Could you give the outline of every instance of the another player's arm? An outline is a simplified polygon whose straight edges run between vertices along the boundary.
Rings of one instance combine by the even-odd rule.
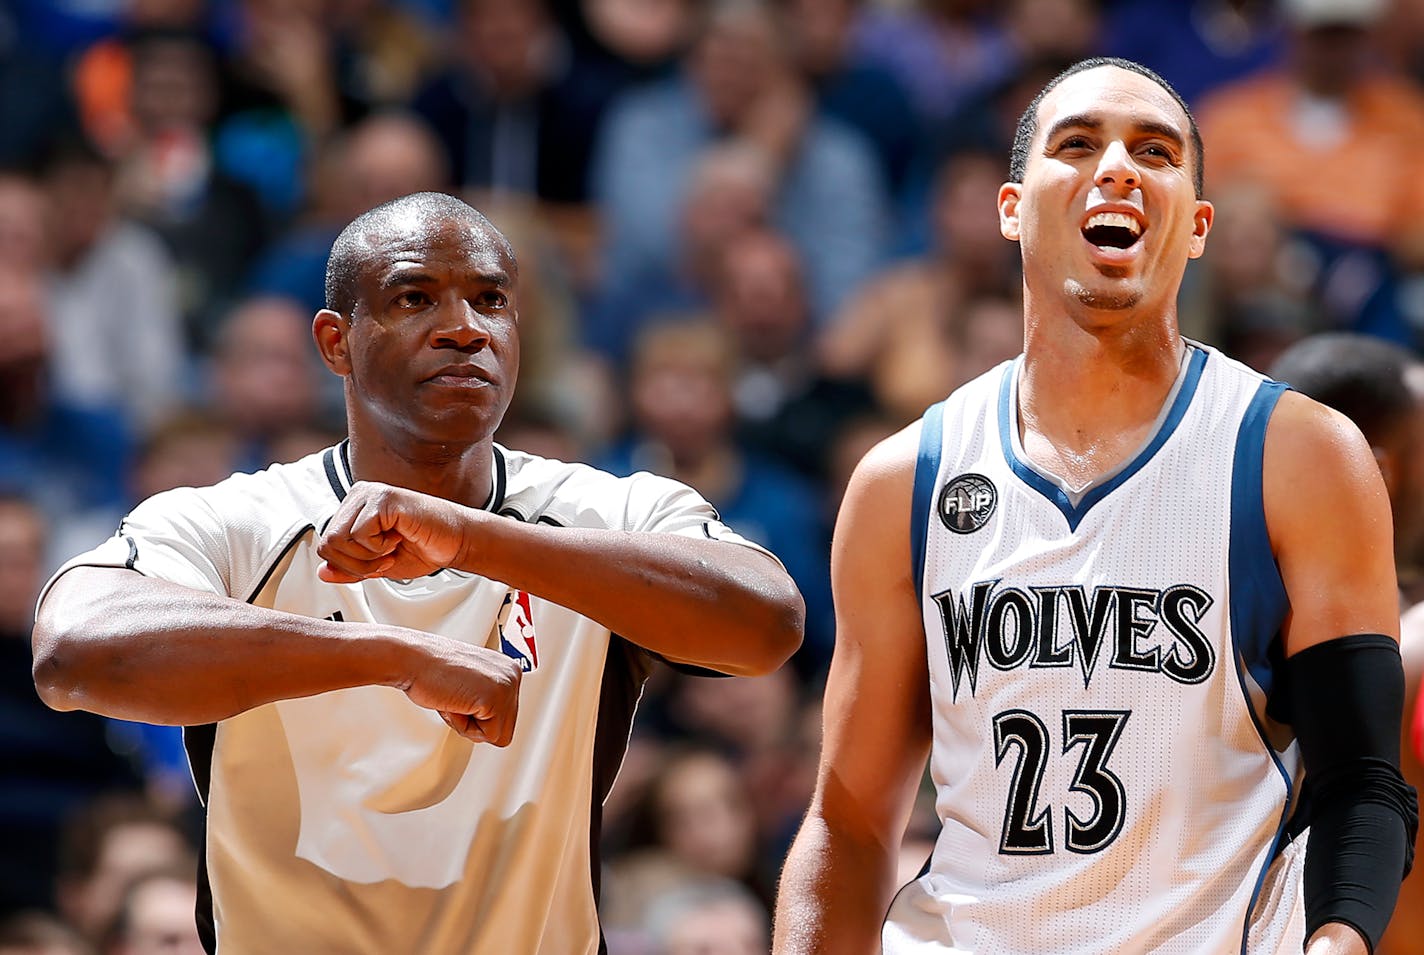
[[[371,576],[414,577],[439,567],[451,567],[501,581],[581,613],[640,646],[675,661],[704,666],[735,675],[767,673],[784,663],[800,644],[805,610],[797,586],[779,563],[756,550],[737,544],[674,534],[555,527],[513,520],[408,490],[375,484],[356,484],[329,525],[317,552],[328,562],[321,572],[326,580],[344,582]]]
[[[1296,393],[1285,393],[1271,418],[1265,446],[1263,490],[1269,536],[1291,606],[1283,629],[1292,718],[1316,795],[1306,873],[1306,916],[1314,931],[1306,950],[1311,954],[1367,952],[1364,934],[1377,937],[1394,906],[1409,839],[1404,781],[1397,779],[1403,684],[1397,649],[1399,622],[1390,507],[1379,469],[1364,438],[1346,418]],[[1399,811],[1384,807],[1397,800]]]
[[[405,690],[415,702],[446,714],[456,730],[471,739],[505,745],[513,732],[520,679],[518,665],[498,652],[405,628],[315,619],[259,607],[119,568],[80,566],[65,572],[44,596],[33,633],[34,677],[40,697],[55,710],[78,709],[157,724],[195,725],[220,720],[265,703],[361,685],[388,685]]]
[[[913,477],[919,429],[913,426],[882,443],[856,468],[842,505],[832,549],[832,578],[837,624],[836,645],[824,697],[823,746],[816,789],[808,813],[785,862],[776,909],[774,952],[783,955],[879,952],[881,926],[894,890],[895,862],[931,742],[926,650],[920,604],[913,579],[909,533]]]

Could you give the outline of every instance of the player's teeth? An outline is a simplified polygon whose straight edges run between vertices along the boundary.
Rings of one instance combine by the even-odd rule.
[[[1127,229],[1134,235],[1140,234],[1141,228],[1137,220],[1130,216],[1122,213],[1105,212],[1096,214],[1089,219],[1086,225],[1087,228],[1102,226],[1111,227],[1118,227]]]

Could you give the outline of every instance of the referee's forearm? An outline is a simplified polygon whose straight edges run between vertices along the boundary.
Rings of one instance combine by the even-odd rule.
[[[700,665],[736,675],[767,673],[784,663],[801,643],[805,606],[793,580],[775,561],[752,549],[737,544],[678,535],[532,525],[479,515],[480,528],[459,558],[461,568],[502,581],[583,614],[638,645],[676,661]]]
[[[358,685],[398,683],[411,635],[396,630],[318,620],[258,607],[114,568],[81,567],[71,570],[56,581],[40,607],[33,636],[34,680],[44,703],[58,710],[82,709],[109,716],[161,724],[194,725],[223,719],[264,703]]]

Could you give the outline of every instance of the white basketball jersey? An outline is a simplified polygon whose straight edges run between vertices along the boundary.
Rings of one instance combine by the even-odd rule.
[[[237,475],[210,489],[181,489],[149,499],[126,518],[116,538],[65,565],[125,566],[140,573],[278,610],[351,622],[387,622],[502,650],[524,666],[517,725],[508,748],[469,743],[396,688],[356,687],[260,706],[209,726],[186,728],[185,738],[207,815],[204,875],[219,955],[387,955],[418,952],[424,955],[591,955],[602,947],[596,910],[598,813],[618,767],[650,657],[587,617],[499,582],[449,569],[412,581],[374,579],[355,584],[329,584],[318,579],[318,535],[353,482],[345,445],[254,475]],[[707,502],[685,485],[644,473],[627,478],[496,448],[490,510],[524,522],[710,537],[755,547],[727,529]]]
[[[1299,888],[1305,838],[1285,839],[1300,766],[1292,735],[1264,713],[1281,652],[1278,632],[1288,604],[1268,543],[1262,499],[1262,456],[1266,423],[1283,388],[1209,348],[1192,345],[1151,438],[1127,463],[1080,494],[1070,493],[1027,461],[1019,439],[1016,386],[1019,361],[1007,362],[960,389],[925,415],[914,492],[912,543],[922,600],[933,711],[932,775],[942,830],[924,875],[899,891],[882,933],[886,953],[1300,952],[1304,927]]]

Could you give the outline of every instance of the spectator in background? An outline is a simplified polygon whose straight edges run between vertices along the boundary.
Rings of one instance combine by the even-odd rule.
[[[315,0],[236,0],[235,11],[238,21],[234,46],[228,57],[224,116],[244,115],[293,124],[304,137],[316,142],[335,131],[347,117],[338,87],[333,51],[334,39],[323,20],[324,4]]]
[[[1416,355],[1396,345],[1360,334],[1336,333],[1311,336],[1286,350],[1270,368],[1272,377],[1285,382],[1302,393],[1346,415],[1360,429],[1374,452],[1389,496],[1394,524],[1395,559],[1401,583],[1401,602],[1406,608],[1424,600],[1424,366]]]
[[[137,877],[152,870],[169,869],[197,873],[197,858],[190,838],[171,818],[137,795],[102,796],[81,808],[67,821],[60,843],[60,862],[57,889],[60,913],[89,939],[99,942],[120,915],[128,887]],[[191,926],[193,909],[187,910]]]
[[[185,865],[170,866],[145,871],[132,878],[127,885],[114,922],[107,932],[103,949],[104,955],[204,955],[205,950],[197,931],[193,916],[197,903],[197,887],[194,867]]]
[[[95,951],[80,934],[60,920],[44,912],[32,911],[6,918],[0,918],[0,955],[95,955]]]
[[[902,217],[905,221],[898,246],[917,254],[933,243],[934,226],[923,214],[932,207],[936,178],[947,159],[964,150],[999,157],[1010,152],[1019,117],[1043,85],[1072,63],[1094,54],[1100,20],[1094,0],[1009,0],[1001,16],[1009,47],[1004,71],[932,126],[926,135],[926,147],[906,189]]]
[[[1282,222],[1269,189],[1255,183],[1243,182],[1222,187],[1213,202],[1218,215],[1207,254],[1187,272],[1178,308],[1180,326],[1187,337],[1211,343],[1254,368],[1269,368],[1282,351],[1304,336],[1327,325],[1311,290],[1313,269],[1310,254]]]
[[[30,177],[17,172],[0,171],[0,260],[6,267],[33,275],[43,272],[47,266],[49,249],[48,230],[48,208],[45,196],[36,181]]]
[[[331,64],[344,125],[348,126],[370,114],[407,104],[436,65],[441,39],[431,33],[431,25],[412,8],[414,4],[400,0],[336,0],[318,6],[321,28],[331,42]]]
[[[1165,77],[1191,105],[1199,102],[1204,95],[1223,83],[1235,81],[1261,70],[1277,66],[1286,54],[1286,30],[1276,3],[1271,0],[1181,0],[1165,3],[1160,0],[1118,0],[1105,22],[1100,52],[1140,62]]]
[[[54,552],[63,554],[77,538],[92,537],[96,525],[112,522],[126,506],[123,479],[131,449],[130,435],[121,415],[113,408],[80,406],[52,385],[51,366],[60,359],[54,354],[49,335],[51,304],[42,280],[32,272],[15,270],[0,262],[0,391],[0,485],[27,493],[51,523]]]
[[[1270,374],[1304,394],[1343,413],[1360,429],[1371,447],[1386,485],[1394,524],[1394,543],[1402,610],[1400,653],[1403,661],[1405,698],[1403,740],[1411,740],[1411,725],[1419,711],[1421,679],[1424,675],[1424,368],[1417,356],[1402,347],[1361,334],[1335,333],[1310,336],[1287,349],[1271,367]],[[1424,936],[1424,876],[1413,872],[1402,884],[1395,914],[1375,951],[1376,955],[1408,955]],[[1414,744],[1401,746],[1401,769],[1410,785],[1424,786],[1424,761]]]
[[[131,500],[140,501],[163,491],[179,487],[202,487],[216,483],[236,471],[241,447],[239,435],[227,422],[213,414],[196,410],[185,409],[159,424],[138,447],[128,483],[128,495]]]
[[[564,0],[550,4],[551,13],[561,21],[569,43],[572,75],[567,85],[578,89],[578,103],[594,124],[590,150],[595,146],[610,104],[627,90],[671,78],[690,41],[703,0]],[[577,205],[542,203],[538,214],[555,226],[554,236],[562,243],[561,254],[574,286],[585,295],[597,285],[601,249],[597,208],[585,201]],[[588,192],[589,155],[583,162],[585,200]]]
[[[30,634],[38,591],[52,565],[47,552],[47,522],[34,504],[22,497],[0,491],[0,765],[4,766],[4,785],[0,789],[0,917],[27,908],[51,909],[55,906],[56,846],[65,816],[105,790],[138,787],[138,779],[131,767],[111,750],[106,740],[104,720],[90,714],[53,712],[42,703],[35,691],[31,671]]]
[[[249,289],[254,293],[289,297],[299,301],[310,316],[325,306],[325,269],[331,246],[344,224],[363,212],[389,200],[416,192],[442,190],[448,186],[448,171],[438,142],[425,123],[404,113],[380,113],[367,117],[331,140],[318,156],[311,173],[310,205],[308,213],[261,256],[256,265]]]
[[[223,106],[215,143],[219,166],[257,189],[270,213],[284,219],[300,210],[307,185],[302,174],[313,165],[314,149],[369,114],[404,104],[432,60],[434,44],[419,20],[400,5],[372,0],[235,0],[230,11],[235,22],[233,50],[225,60]]]
[[[476,192],[483,207],[509,194],[539,198],[550,203],[577,204],[587,199],[586,171],[606,91],[584,87],[570,67],[566,41],[541,0],[460,0],[451,62],[414,99],[413,108],[439,135],[456,182]]]
[[[111,163],[80,137],[64,135],[53,143],[42,161],[41,180],[48,198],[51,265],[50,315],[52,319],[54,388],[69,402],[95,410],[119,409],[131,429],[140,434],[182,401],[185,371],[185,345],[178,305],[174,263],[158,238],[149,229],[120,218],[116,212],[115,173]]]
[[[329,379],[340,380],[322,373],[314,360],[309,317],[301,305],[288,299],[261,297],[244,301],[226,319],[220,331],[213,356],[211,378],[211,408],[239,438],[238,470],[256,471],[273,463],[272,446],[288,430],[317,427],[325,420],[331,420],[339,403],[339,393],[326,395],[338,403],[323,406],[321,385]]]
[[[555,13],[563,6],[565,24],[574,48],[575,67],[582,82],[604,90],[605,103],[629,87],[669,77],[691,37],[694,17],[694,0],[580,0],[576,3],[554,4]]]
[[[1284,66],[1219,88],[1202,101],[1198,119],[1210,161],[1212,192],[1229,183],[1248,181],[1265,185],[1287,225],[1310,236],[1320,262],[1316,291],[1334,324],[1409,342],[1413,337],[1391,296],[1395,268],[1424,266],[1424,182],[1413,171],[1424,144],[1424,94],[1409,81],[1380,67],[1381,54],[1372,31],[1387,8],[1386,0],[1283,0],[1282,8],[1290,29],[1290,51]]]
[[[205,0],[120,0],[119,22],[114,32],[97,40],[76,56],[69,71],[80,122],[87,136],[106,155],[120,155],[136,136],[132,96],[134,63],[130,39],[150,35],[189,36],[211,45],[216,42],[215,18]]]
[[[748,142],[733,140],[707,145],[692,166],[676,220],[675,259],[670,269],[653,269],[636,283],[618,282],[588,311],[582,337],[587,346],[618,363],[625,361],[633,340],[643,325],[658,316],[699,311],[708,308],[724,272],[725,251],[750,230],[769,224],[776,185],[776,170],[765,152]]]
[[[783,18],[783,31],[794,62],[810,84],[819,110],[859,131],[873,147],[879,163],[886,195],[897,196],[919,146],[920,120],[898,78],[885,67],[861,55],[853,46],[854,27],[866,0],[779,0]]]
[[[870,394],[855,380],[831,380],[820,374],[810,349],[812,327],[801,261],[795,247],[783,236],[766,228],[749,230],[723,249],[711,315],[727,331],[737,353],[733,395],[740,438],[747,447],[785,464],[811,479],[823,478],[827,470],[827,455],[845,419],[870,410]]]
[[[605,888],[608,925],[620,930],[647,925],[659,891],[715,879],[733,880],[751,891],[765,910],[775,871],[761,871],[765,861],[759,858],[757,823],[750,792],[731,759],[706,745],[691,744],[667,750],[634,811],[628,846],[607,868]]]
[[[910,92],[915,108],[927,122],[943,121],[966,105],[985,88],[999,83],[1014,71],[1012,46],[993,0],[928,0],[920,3],[900,5],[876,4],[857,21],[854,40],[858,58],[887,67]]]
[[[179,306],[185,318],[188,346],[195,350],[208,346],[215,321],[239,289],[265,236],[264,212],[254,191],[217,168],[209,140],[218,105],[217,63],[213,49],[195,33],[154,31],[133,36],[127,42],[131,65],[131,136],[116,149],[119,156],[118,198],[126,213],[154,230],[164,240],[176,268]]]
[[[802,684],[817,685],[819,671],[804,667],[797,670],[785,669],[756,678],[716,679],[680,674],[652,705],[662,713],[662,741],[691,740],[711,746],[731,759],[751,797],[759,839],[758,855],[765,870],[776,870],[799,824],[814,788],[820,732],[818,692],[803,693]],[[803,696],[814,700],[803,704]]]
[[[1035,64],[1068,62],[1095,51],[1101,31],[1100,4],[1094,0],[1008,0],[1002,15],[1013,50],[1014,73],[1023,73],[1023,67]]]
[[[728,880],[698,882],[663,893],[651,903],[646,919],[646,933],[650,946],[650,955],[760,955],[768,950],[770,943],[770,926],[765,906],[751,893],[735,882]]]
[[[872,149],[857,132],[816,114],[809,94],[785,52],[778,21],[766,4],[755,0],[717,0],[712,4],[679,79],[629,93],[612,106],[594,163],[593,190],[604,217],[606,262],[605,287],[613,296],[627,296],[677,269],[677,220],[691,172],[708,144],[741,138],[765,151],[776,174],[771,221],[794,241],[805,262],[813,314],[822,320],[873,268],[881,256],[886,225],[885,201]]]
[[[820,660],[830,651],[829,617],[828,536],[815,487],[804,478],[772,459],[747,451],[737,440],[734,393],[737,354],[723,329],[708,321],[687,321],[647,327],[635,345],[629,376],[630,436],[611,450],[602,465],[615,474],[626,475],[645,470],[684,482],[700,492],[728,522],[735,522],[741,533],[776,553],[802,592],[807,607],[803,651]]]
[[[1002,335],[985,342],[966,332],[967,303],[982,298],[1016,300],[1021,282],[1016,248],[1000,237],[994,197],[1005,173],[1000,159],[974,150],[948,158],[938,173],[931,211],[935,239],[931,253],[894,267],[864,285],[823,335],[818,345],[823,369],[832,377],[866,379],[879,406],[901,424],[915,419],[931,404],[945,397],[954,387],[1022,349],[1021,333],[1013,334],[1007,356]],[[968,348],[987,346],[979,356],[965,356]]]

